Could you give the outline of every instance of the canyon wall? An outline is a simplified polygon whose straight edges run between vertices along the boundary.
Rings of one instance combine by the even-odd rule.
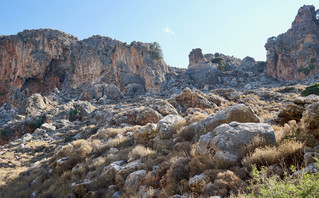
[[[276,37],[269,38],[265,46],[267,53],[267,76],[285,80],[300,80],[311,75],[319,72],[319,28],[318,11],[316,12],[314,6],[303,6],[298,11],[298,13],[293,22],[291,27],[287,32]]]
[[[154,43],[149,43],[133,42],[129,45],[107,37],[95,36],[79,41],[76,37],[67,34],[60,31],[47,29],[41,29],[39,30],[26,30],[15,35],[0,37],[0,105],[4,104],[8,99],[12,87],[16,87],[26,96],[36,93],[48,94],[55,88],[63,89],[84,87],[98,83],[110,83],[118,86],[123,91],[128,84],[133,83],[141,84],[148,91],[160,91],[167,71],[167,66],[162,57],[158,44]]]

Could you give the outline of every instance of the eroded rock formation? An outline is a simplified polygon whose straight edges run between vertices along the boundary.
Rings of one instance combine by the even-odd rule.
[[[267,53],[267,75],[271,77],[286,80],[300,80],[313,74],[319,72],[319,21],[316,17],[315,6],[304,6],[299,9],[298,13],[293,22],[291,27],[287,32],[276,37],[269,38],[265,46]]]
[[[141,84],[147,90],[160,91],[168,67],[158,53],[160,53],[154,43],[149,43],[133,42],[129,45],[107,37],[97,36],[93,36],[87,39],[80,41],[75,37],[67,34],[60,31],[47,29],[42,29],[38,30],[26,30],[16,35],[0,37],[0,106],[8,100],[11,87],[15,86],[26,96],[36,93],[48,94],[55,88],[74,88],[83,87],[97,83],[103,82],[104,83],[115,84],[123,91],[128,84],[135,83]]]

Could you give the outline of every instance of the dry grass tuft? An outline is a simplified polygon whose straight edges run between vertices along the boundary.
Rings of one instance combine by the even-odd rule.
[[[210,115],[205,114],[201,112],[195,112],[195,113],[190,115],[186,117],[186,125],[190,125],[191,124],[199,121],[203,119],[208,117]]]
[[[141,145],[137,145],[137,147],[136,145],[128,155],[129,158],[134,160],[137,159],[144,158],[155,155],[156,153],[157,152],[149,148],[145,148],[145,147]]]
[[[285,141],[277,147],[270,147],[258,148],[251,154],[247,156],[242,160],[242,164],[249,169],[250,169],[255,165],[260,168],[262,166],[269,166],[276,163],[280,163],[282,167],[287,167],[288,169],[290,165],[295,165],[295,166],[301,163],[303,159],[303,152],[304,144],[300,142],[298,142],[294,140],[289,140]]]
[[[97,133],[91,136],[91,139],[102,139],[115,138],[118,134],[122,135],[128,130],[125,128],[102,128],[98,130]]]
[[[226,170],[228,171],[218,173],[216,178],[214,182],[207,185],[206,186],[204,190],[204,195],[209,196],[218,195],[224,197],[228,196],[231,194],[238,194],[244,186],[244,182],[230,170]]]

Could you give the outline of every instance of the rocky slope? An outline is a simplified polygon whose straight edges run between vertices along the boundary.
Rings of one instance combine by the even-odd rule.
[[[298,10],[298,14],[293,22],[291,27],[287,32],[276,37],[269,38],[265,46],[267,53],[267,75],[271,77],[286,80],[299,80],[319,72],[319,34],[319,18],[314,6],[303,6]]]
[[[318,119],[319,97],[314,95],[300,98],[300,93],[308,84],[316,82],[318,75],[313,75],[300,81],[285,81],[266,78],[266,64],[247,56],[243,60],[218,53],[212,54],[203,54],[201,49],[193,49],[189,56],[189,65],[187,69],[175,68],[166,65],[161,56],[159,44],[134,42],[129,45],[106,37],[96,36],[80,41],[76,38],[59,31],[46,29],[25,31],[16,35],[0,37],[0,83],[1,97],[0,118],[0,197],[63,197],[67,198],[82,197],[175,197],[240,196],[253,190],[257,194],[260,184],[251,172],[255,166],[258,170],[263,166],[267,166],[265,177],[273,175],[279,180],[287,175],[299,175],[305,172],[318,172],[314,157],[319,157],[319,128]],[[300,9],[301,13],[313,13],[313,7],[307,6]],[[296,19],[301,24],[306,21],[307,14],[298,14],[305,17]],[[295,171],[291,169],[292,165],[296,167]]]

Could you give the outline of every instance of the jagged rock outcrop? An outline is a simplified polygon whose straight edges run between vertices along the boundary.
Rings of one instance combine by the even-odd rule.
[[[190,52],[189,57],[189,64],[188,68],[190,68],[194,67],[198,64],[201,63],[203,63],[207,62],[207,61],[203,53],[202,54],[202,49],[199,48],[195,48],[197,49],[194,49]]]
[[[84,87],[98,83],[116,84],[123,91],[128,84],[137,83],[143,86],[147,90],[160,92],[167,70],[167,66],[161,56],[161,52],[159,46],[154,43],[149,43],[133,42],[129,45],[107,37],[95,36],[79,41],[76,37],[67,34],[60,31],[47,29],[41,29],[39,30],[26,30],[15,35],[0,37],[0,106],[9,100],[10,91],[13,86],[17,87],[25,96],[29,96],[35,93],[49,94],[54,88],[65,89]]]
[[[311,75],[319,72],[319,21],[316,17],[315,6],[304,6],[300,8],[296,17],[292,24],[291,28],[285,33],[278,36],[269,38],[265,46],[267,53],[267,75],[271,77],[286,80],[300,80]]]

